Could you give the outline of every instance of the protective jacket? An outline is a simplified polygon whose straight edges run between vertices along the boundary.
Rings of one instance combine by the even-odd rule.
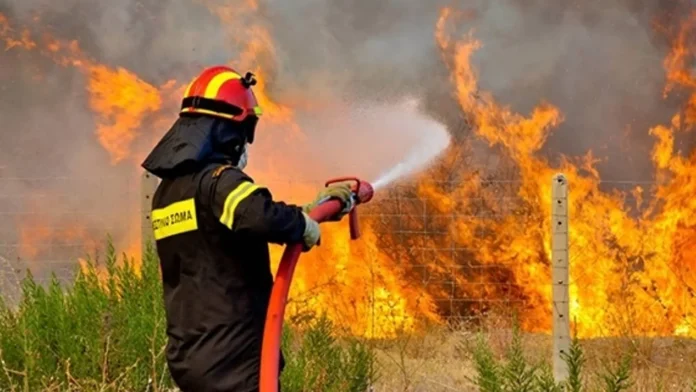
[[[306,226],[301,207],[274,201],[269,190],[259,186],[242,171],[211,158],[191,160],[178,173],[174,164],[162,171],[159,157],[166,156],[166,162],[172,163],[172,153],[167,146],[177,145],[176,151],[186,151],[182,144],[169,141],[158,146],[144,165],[152,172],[164,176],[153,198],[152,225],[162,272],[167,323],[168,344],[166,354],[171,374],[181,390],[187,392],[258,391],[261,344],[266,313],[272,287],[268,243],[284,244],[301,241]]]

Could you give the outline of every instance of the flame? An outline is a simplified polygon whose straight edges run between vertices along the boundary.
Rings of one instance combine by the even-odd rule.
[[[397,261],[380,252],[376,234],[366,227],[359,242],[349,241],[347,224],[326,224],[322,229],[322,245],[311,253],[304,255],[296,271],[290,294],[291,301],[287,312],[290,320],[302,320],[309,308],[312,313],[322,313],[346,328],[349,333],[367,336],[393,336],[400,331],[414,330],[425,320],[439,320],[429,296],[412,288],[397,266]],[[259,12],[258,2],[251,0],[243,7],[206,1],[207,6],[230,28],[229,34],[240,49],[240,58],[230,65],[241,70],[250,69],[261,77],[255,93],[264,111],[264,118],[259,131],[262,146],[257,155],[267,157],[264,167],[257,167],[252,159],[250,170],[271,189],[276,199],[284,199],[285,195],[307,201],[312,199],[319,185],[283,182],[277,180],[277,173],[306,172],[309,163],[292,158],[293,151],[289,150],[284,154],[277,154],[278,145],[300,145],[306,140],[292,107],[276,102],[268,93],[267,86],[273,82],[276,56],[269,28],[249,17]],[[283,248],[272,245],[271,251],[274,272],[282,255]],[[300,94],[290,96],[301,102],[306,102]]]
[[[41,52],[51,58],[58,64],[64,66],[72,66],[84,73],[87,79],[87,90],[90,95],[89,103],[96,116],[97,128],[95,132],[100,143],[109,153],[113,164],[117,164],[129,156],[131,145],[141,129],[145,116],[157,112],[162,106],[162,100],[159,89],[142,80],[135,74],[123,68],[110,68],[91,59],[82,52],[77,41],[62,41],[44,34],[43,43],[38,43],[32,39],[29,30],[23,29],[20,38],[13,38],[13,30],[5,16],[0,14],[0,34],[5,40],[5,50],[11,50],[17,47],[28,49],[40,48]],[[163,89],[169,88],[170,84],[164,84]]]
[[[15,35],[13,30],[9,23],[7,17],[0,13],[0,35],[3,39],[5,43],[5,50],[7,51],[19,46],[24,49],[33,49],[37,46],[30,38],[30,33],[28,29],[23,29],[19,35]]]
[[[322,313],[345,328],[346,332],[363,336],[383,337],[394,336],[401,331],[412,331],[419,328],[424,319],[437,320],[436,310],[429,296],[412,285],[399,274],[400,268],[397,261],[388,257],[377,246],[377,235],[371,227],[364,226],[360,241],[353,242],[348,239],[348,226],[344,222],[339,224],[324,224],[321,246],[307,254],[303,255],[295,273],[287,311],[291,320],[301,320],[304,316]],[[275,271],[284,248],[273,246],[272,252],[273,267]]]
[[[309,310],[313,313],[323,313],[346,328],[349,333],[370,336],[392,336],[403,330],[412,330],[425,320],[438,319],[431,300],[427,294],[416,292],[400,273],[397,261],[379,251],[376,234],[366,227],[359,242],[349,241],[347,224],[326,224],[322,229],[322,246],[303,256],[295,274],[290,294],[291,299],[287,313],[290,320],[301,321]],[[276,153],[279,146],[301,146],[306,139],[303,131],[297,122],[293,107],[278,102],[269,94],[267,87],[272,84],[276,61],[276,55],[270,29],[252,17],[260,11],[257,1],[246,1],[246,7],[208,0],[204,3],[229,27],[229,35],[240,50],[240,57],[229,65],[243,72],[248,69],[257,74],[259,81],[255,93],[264,113],[258,134],[260,139],[253,147],[252,154],[264,158],[265,162],[252,159],[249,170],[256,179],[270,187],[276,199],[286,200],[291,197],[297,200],[311,201],[320,184],[279,181],[278,173],[302,172],[307,170],[309,164],[293,157],[293,152],[289,147],[285,154]],[[274,272],[282,255],[283,247],[270,246]],[[307,102],[302,93],[286,97],[293,101]],[[322,103],[310,101],[314,106]]]
[[[301,320],[308,308],[322,313],[348,327],[348,332],[362,335],[381,336],[394,335],[399,331],[415,329],[423,319],[438,319],[435,309],[427,294],[417,292],[399,273],[398,262],[379,252],[375,234],[365,227],[360,243],[349,241],[347,225],[335,224],[324,227],[322,245],[318,250],[304,256],[291,291],[292,302],[288,314],[290,319]],[[23,48],[38,51],[60,65],[74,67],[86,76],[86,89],[89,94],[89,105],[95,115],[96,137],[115,165],[133,157],[133,145],[146,123],[163,125],[171,121],[171,115],[163,115],[164,109],[172,106],[173,102],[165,102],[165,97],[180,96],[187,83],[173,80],[158,87],[144,81],[131,71],[98,63],[83,52],[76,41],[63,41],[46,36],[41,40],[32,41]],[[249,69],[258,75],[259,83],[255,89],[256,96],[264,110],[264,120],[258,144],[262,145],[259,156],[268,156],[264,166],[255,171],[257,179],[266,179],[276,198],[282,198],[286,194],[309,201],[320,184],[293,184],[276,182],[277,173],[305,166],[305,162],[296,162],[273,153],[280,139],[297,144],[302,142],[304,135],[296,121],[294,110],[289,106],[276,102],[266,90],[275,64],[273,46],[269,30],[261,24],[253,23],[246,28],[247,35],[231,34],[242,49],[239,59],[230,65],[241,70]],[[247,1],[247,7],[233,6],[221,2],[203,1],[227,26],[238,26],[237,22],[258,11],[258,5],[253,1]],[[271,249],[276,268],[283,249],[274,245]],[[129,255],[138,254],[139,241],[131,241],[127,251]],[[34,234],[36,238],[50,238],[59,234],[49,232]],[[85,260],[80,258],[80,264],[83,269],[87,267]],[[3,30],[3,36],[13,33],[9,28]],[[36,253],[28,252],[25,257],[36,257]],[[263,143],[263,139],[273,139],[274,143]],[[24,242],[28,248],[32,243],[28,238]],[[105,278],[105,271],[99,270],[101,278]],[[362,261],[356,266],[355,259]],[[27,227],[26,221],[20,227]]]
[[[296,121],[293,109],[272,99],[267,91],[268,84],[274,81],[268,76],[273,74],[276,61],[276,54],[270,30],[267,26],[257,21],[256,17],[259,12],[259,5],[257,0],[246,0],[241,4],[227,2],[219,0],[200,0],[211,12],[219,17],[224,26],[228,28],[227,33],[234,46],[240,52],[237,58],[228,65],[242,73],[249,71],[255,74],[258,80],[258,84],[254,89],[254,93],[264,112],[264,122],[270,122],[272,126],[284,128],[282,133],[274,132],[272,136],[275,140],[281,139],[293,143],[301,142],[304,135]]]
[[[47,34],[41,35],[40,39],[35,39],[28,28],[22,29],[18,34],[4,15],[0,14],[0,38],[4,39],[6,51],[21,49],[28,50],[35,50],[54,61],[57,65],[74,68],[85,75],[89,106],[95,115],[95,133],[97,140],[109,155],[111,164],[118,164],[129,158],[136,159],[132,151],[134,142],[142,131],[146,120],[156,124],[163,120],[160,111],[164,105],[171,105],[171,101],[164,98],[177,93],[176,81],[168,81],[158,88],[144,81],[131,71],[119,67],[113,68],[99,63],[85,54],[76,40],[61,40]],[[34,210],[43,212],[41,220],[24,219],[17,223],[20,228],[20,257],[31,262],[48,256],[53,248],[41,246],[56,241],[80,241],[84,246],[80,247],[82,254],[92,252],[102,239],[86,232],[85,224],[76,222],[71,230],[56,229],[54,225],[61,222],[50,222],[45,218],[51,214],[42,204],[38,203]],[[125,252],[139,262],[140,258],[139,241],[130,239]],[[79,225],[81,229],[79,236],[75,231]],[[178,91],[183,92],[184,86],[179,86]]]
[[[130,147],[142,125],[144,114],[155,112],[160,109],[162,102],[157,88],[141,80],[137,76],[122,68],[112,70],[102,64],[88,68],[89,78],[88,90],[91,94],[90,105],[95,112],[100,113],[100,117],[97,127],[97,136],[100,143],[110,152],[113,163],[117,163],[128,156]]]
[[[22,222],[19,222],[19,241],[20,245],[18,254],[20,258],[30,261],[38,259],[40,257],[51,257],[49,255],[64,252],[68,252],[73,254],[85,252],[95,248],[97,241],[88,231],[86,226],[78,222],[73,223],[63,222],[55,219],[47,220],[45,215],[37,215],[31,218],[24,217]],[[36,212],[45,212],[45,209]]]
[[[445,61],[450,68],[456,96],[476,135],[493,146],[501,147],[517,168],[520,182],[515,191],[523,215],[506,213],[501,222],[474,220],[454,223],[457,242],[474,252],[476,261],[489,265],[503,265],[512,272],[515,286],[521,288],[524,305],[523,324],[529,330],[548,331],[550,327],[550,233],[547,222],[551,191],[549,180],[557,170],[565,173],[571,185],[570,215],[571,261],[571,312],[579,337],[630,333],[646,335],[695,335],[691,326],[694,319],[693,270],[696,265],[691,243],[694,238],[694,204],[689,196],[694,193],[693,168],[694,159],[682,157],[674,151],[675,132],[693,125],[694,81],[685,58],[695,49],[687,46],[687,38],[694,26],[694,16],[683,25],[665,62],[668,82],[665,90],[666,94],[678,86],[693,90],[684,112],[675,115],[670,125],[658,125],[649,131],[657,140],[652,154],[660,182],[650,207],[636,219],[626,201],[626,193],[600,191],[600,176],[594,165],[597,161],[590,152],[575,163],[566,157],[559,167],[553,167],[538,154],[550,131],[562,124],[563,116],[552,104],[542,102],[526,117],[501,105],[488,93],[480,90],[476,73],[471,64],[471,56],[483,46],[471,33],[454,44],[444,30],[452,11],[446,9],[441,12],[435,35]],[[423,184],[423,196],[438,194],[439,199],[461,197]],[[642,201],[643,188],[635,187],[629,194],[637,195],[637,205]],[[477,235],[485,227],[495,238]],[[467,189],[455,191],[471,195],[471,184]]]
[[[691,37],[696,26],[695,13],[672,36],[673,46],[663,62],[666,75],[665,97],[678,91],[690,92],[683,108],[666,124],[657,124],[648,131],[655,139],[652,154],[657,184],[649,190],[639,185],[626,192],[604,191],[592,150],[582,157],[565,157],[554,166],[543,157],[543,147],[553,131],[563,125],[564,114],[550,102],[541,102],[527,114],[517,113],[482,89],[471,58],[486,46],[471,33],[457,38],[448,29],[471,14],[444,7],[434,28],[435,40],[451,76],[453,95],[476,137],[502,156],[499,165],[515,174],[515,181],[492,181],[482,169],[474,168],[458,172],[455,183],[441,181],[468,145],[466,141],[450,147],[438,166],[419,178],[414,195],[426,202],[379,205],[385,214],[414,215],[414,237],[379,230],[385,226],[375,216],[364,221],[363,236],[359,242],[349,242],[346,222],[323,225],[322,246],[303,256],[291,289],[288,319],[299,323],[310,313],[325,313],[350,333],[371,336],[389,336],[418,329],[425,321],[442,321],[443,316],[485,314],[517,306],[524,329],[545,332],[551,329],[550,232],[551,176],[562,171],[570,182],[571,309],[575,330],[580,337],[619,334],[696,336],[693,289],[696,285],[696,202],[693,197],[696,192],[696,155],[685,155],[677,149],[679,135],[691,131],[696,119],[696,80],[689,65],[695,49]],[[62,40],[14,26],[0,13],[0,38],[7,51],[34,51],[62,66],[71,67],[84,74],[89,106],[95,117],[95,136],[115,166],[141,158],[138,142],[151,147],[171,121],[177,101],[188,80],[171,80],[159,86],[146,81],[130,70],[101,64],[83,52],[77,41]],[[282,99],[274,96],[278,62],[270,27],[257,21],[262,9],[255,0],[232,6],[221,0],[196,0],[220,18],[238,55],[230,65],[244,73],[248,69],[260,77],[255,92],[265,112],[250,169],[256,179],[270,187],[276,199],[310,201],[321,184],[281,182],[279,176],[314,169],[312,163],[297,157],[293,148],[301,149],[306,136],[297,121],[297,111],[325,104],[298,91],[284,92]],[[22,253],[28,259],[40,255],[38,244],[61,238],[90,242],[87,230],[78,225],[71,231],[55,231],[51,223],[21,223]],[[139,239],[128,239],[127,252],[138,256]],[[275,269],[284,248],[271,246]],[[465,300],[442,303],[453,296]],[[423,274],[439,279],[421,279]]]

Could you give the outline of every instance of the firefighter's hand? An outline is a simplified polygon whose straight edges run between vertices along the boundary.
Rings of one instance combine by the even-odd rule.
[[[303,236],[303,240],[304,244],[303,249],[306,252],[316,245],[319,245],[320,239],[321,234],[319,224],[311,218],[305,213],[303,213],[306,225]]]
[[[320,191],[314,201],[303,206],[303,212],[308,213],[313,209],[321,202],[329,198],[339,199],[346,208],[337,215],[327,220],[332,221],[337,221],[341,220],[343,216],[349,212],[352,207],[352,193],[351,182],[342,182],[340,183],[332,184]]]

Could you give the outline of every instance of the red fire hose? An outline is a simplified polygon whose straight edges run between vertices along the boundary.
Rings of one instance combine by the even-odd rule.
[[[291,282],[296,265],[302,252],[302,244],[293,244],[287,246],[282,256],[278,269],[272,291],[268,308],[261,353],[260,392],[277,392],[279,385],[279,369],[281,342],[284,314]],[[326,186],[338,182],[349,181],[354,182],[353,188],[353,206],[349,213],[350,237],[354,240],[360,236],[356,206],[370,201],[374,193],[373,187],[368,183],[353,177],[346,177],[327,181]],[[320,223],[331,219],[343,211],[345,207],[339,200],[329,199],[322,202],[309,213],[310,217]]]

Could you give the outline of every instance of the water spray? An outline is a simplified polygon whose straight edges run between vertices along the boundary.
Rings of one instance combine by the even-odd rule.
[[[432,122],[435,126],[429,133],[425,133],[426,136],[418,147],[410,152],[404,159],[382,174],[372,183],[375,189],[380,189],[401,178],[411,174],[426,165],[439,154],[446,149],[450,142],[450,138],[444,127],[436,127],[441,124]]]
[[[260,392],[277,392],[279,387],[279,372],[282,329],[289,290],[296,265],[302,252],[302,243],[287,245],[282,256],[273,286],[266,317],[261,355]],[[334,179],[326,182],[326,186],[339,182],[352,182],[352,199],[349,206],[344,205],[340,200],[333,198],[326,199],[320,202],[308,215],[318,223],[325,222],[336,216],[346,209],[350,207],[349,218],[350,235],[352,240],[359,239],[360,232],[356,206],[369,202],[374,194],[374,189],[371,184],[353,177],[343,177]]]

